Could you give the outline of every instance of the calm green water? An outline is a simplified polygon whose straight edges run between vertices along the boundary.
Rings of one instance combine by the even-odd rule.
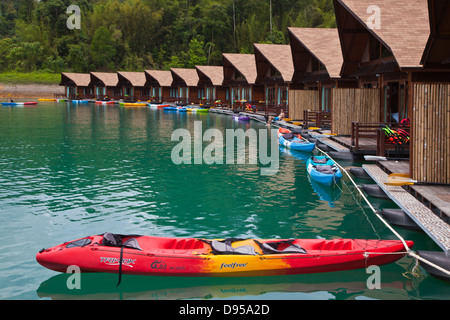
[[[117,275],[83,275],[82,290],[69,291],[66,286],[66,275],[59,275],[40,266],[35,260],[36,253],[42,248],[84,236],[109,232],[165,236],[218,238],[233,237],[280,238],[395,238],[389,230],[365,207],[347,181],[333,189],[320,188],[309,181],[305,166],[306,155],[289,153],[280,148],[280,172],[273,176],[261,176],[261,165],[173,165],[170,152],[177,143],[170,140],[173,130],[183,127],[193,132],[194,121],[202,121],[203,130],[216,127],[222,131],[234,128],[268,129],[263,125],[253,122],[249,124],[237,123],[226,115],[173,113],[145,108],[121,108],[117,106],[106,106],[41,103],[35,108],[0,107],[0,291],[0,299],[285,299],[449,299],[450,286],[425,274],[418,278],[409,279],[401,275],[415,266],[412,259],[404,258],[396,263],[381,267],[381,290],[368,290],[366,284],[369,275],[363,270],[311,275],[234,279],[197,279],[124,276],[120,287],[116,289]],[[399,229],[401,236],[416,241],[416,249],[439,250],[424,234]],[[376,207],[395,207],[391,202],[372,200]]]

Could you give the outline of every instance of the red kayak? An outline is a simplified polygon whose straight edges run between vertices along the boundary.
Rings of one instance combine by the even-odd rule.
[[[405,255],[406,250],[401,241],[389,240],[362,240],[348,239],[328,240],[316,239],[276,240],[236,239],[212,240],[189,238],[168,238],[132,235],[119,235],[107,233],[101,235],[91,236],[72,241],[47,249],[42,249],[35,257],[42,266],[55,271],[66,272],[69,266],[78,266],[82,272],[102,272],[158,276],[199,276],[222,277],[258,276],[330,272],[364,268],[373,265],[382,265],[394,262]],[[407,240],[407,244],[411,249],[414,243]]]
[[[288,129],[283,128],[279,128],[278,133],[277,133],[279,138],[280,137],[286,134],[292,133],[292,131]],[[293,134],[293,136],[299,139],[302,139],[302,136],[299,134]]]

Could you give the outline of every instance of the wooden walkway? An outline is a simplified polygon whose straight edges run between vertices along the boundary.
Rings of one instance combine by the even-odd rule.
[[[356,153],[375,154],[376,152],[377,147],[377,143],[376,139],[372,138],[360,138],[359,141],[359,147],[357,150],[353,144],[352,146],[352,138],[348,136],[335,136],[337,137],[332,137],[331,139],[345,147]]]
[[[440,246],[447,255],[450,255],[450,225],[440,218],[429,208],[417,199],[410,193],[402,187],[396,186],[389,186],[385,185],[389,174],[387,173],[377,165],[363,165],[364,169],[371,177],[396,204],[423,229],[424,232]]]
[[[421,185],[407,186],[406,189],[443,219],[448,222],[450,222],[450,186],[441,186]],[[384,171],[388,174],[394,173],[409,174],[409,161],[383,161],[378,163]]]

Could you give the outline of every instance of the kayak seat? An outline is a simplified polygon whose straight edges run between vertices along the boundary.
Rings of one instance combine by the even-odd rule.
[[[260,246],[263,251],[264,254],[307,254],[307,251],[298,245],[293,243],[291,242],[293,241],[282,241],[272,242],[262,243],[258,241],[254,241]]]
[[[231,241],[223,241],[213,240],[210,244],[212,251],[213,254],[218,255],[257,255],[255,248],[249,245],[246,245],[235,248],[231,246]]]
[[[142,251],[136,238],[133,237],[125,241],[122,239],[126,238],[131,236],[112,234],[114,233],[105,233],[103,236],[102,244],[100,244],[104,246],[117,247],[122,247],[139,250]],[[135,236],[138,237],[140,236]]]
[[[295,137],[294,133],[290,132],[283,135],[283,137],[284,139],[289,141],[294,139]]]
[[[326,174],[332,174],[336,173],[337,170],[336,167],[332,166],[324,165],[318,165],[320,166],[315,166],[315,168],[319,173]]]
[[[319,159],[313,156],[312,156],[311,160],[315,163],[320,164],[325,164],[327,163],[329,159],[327,158],[325,158]]]
[[[202,249],[204,245],[204,243],[203,242],[195,239],[174,239],[164,244],[163,249],[174,250],[183,250]]]
[[[340,240],[338,241],[325,241],[320,244],[320,246],[318,246],[317,250],[352,250],[353,248],[353,246],[352,241],[344,241]]]

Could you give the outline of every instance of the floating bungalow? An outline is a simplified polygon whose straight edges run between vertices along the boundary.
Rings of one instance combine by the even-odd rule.
[[[64,91],[67,98],[72,99],[86,99],[94,97],[94,92],[93,88],[90,83],[91,83],[91,78],[90,74],[78,73],[61,73],[61,81],[59,85],[65,87]]]
[[[196,69],[175,68],[171,68],[172,75],[173,79],[172,86],[176,88],[177,95],[173,98],[173,93],[171,96],[172,100],[180,102],[184,104],[197,104],[201,102],[202,96],[202,91],[198,88],[199,77]]]
[[[289,87],[294,73],[294,69],[291,48],[289,45],[266,44],[254,44],[255,56],[257,71],[256,83],[264,85],[266,114],[269,115],[278,115],[282,109],[285,113],[288,116],[288,101]]]
[[[146,82],[146,87],[150,87],[150,100],[153,102],[161,103],[165,101],[169,101],[171,96],[175,97],[177,96],[176,91],[177,89],[172,86],[173,79],[171,71],[155,70],[145,70]]]
[[[246,101],[254,105],[261,105],[264,111],[265,106],[265,98],[264,85],[256,83],[257,73],[255,54],[238,54],[228,53],[223,55],[223,62],[224,78],[223,85],[229,88],[229,95],[226,96],[226,100],[229,100],[233,109],[238,108],[245,108]]]
[[[118,86],[119,81],[117,73],[92,72],[90,73],[91,79],[90,86],[94,87],[95,97],[98,100],[119,100],[123,98],[122,88]]]
[[[352,79],[345,79],[340,76],[343,60],[341,47],[338,30],[334,28],[288,28],[294,67],[294,73],[290,87],[289,102],[290,117],[294,119],[303,119],[307,128],[309,123],[314,121],[316,126],[321,127],[327,125],[331,126],[332,98],[334,88],[353,88],[357,86],[357,81]]]
[[[343,64],[340,74],[342,78],[356,79],[358,89],[339,89],[334,92],[332,122],[333,133],[349,137],[333,138],[355,152],[383,155],[387,149],[399,156],[408,156],[410,146],[404,145],[400,148],[395,144],[385,144],[385,135],[380,129],[384,126],[388,125],[395,129],[399,126],[401,121],[409,117],[412,111],[413,73],[424,69],[421,60],[430,32],[427,3],[423,0],[374,0],[334,0],[335,11],[343,58]],[[378,25],[376,20],[381,18]],[[375,10],[370,12],[369,7]],[[410,128],[404,128],[407,132]]]
[[[227,96],[229,97],[229,88],[223,87],[224,75],[223,67],[219,66],[196,66],[197,71],[199,78],[198,86],[199,88],[199,93],[202,97],[202,103],[210,105],[215,105],[219,100],[221,105],[228,105],[229,103]]]
[[[145,86],[146,84],[146,77],[145,72],[118,72],[118,87],[121,88],[123,95],[123,99],[129,101],[146,101],[150,99],[150,88]]]

